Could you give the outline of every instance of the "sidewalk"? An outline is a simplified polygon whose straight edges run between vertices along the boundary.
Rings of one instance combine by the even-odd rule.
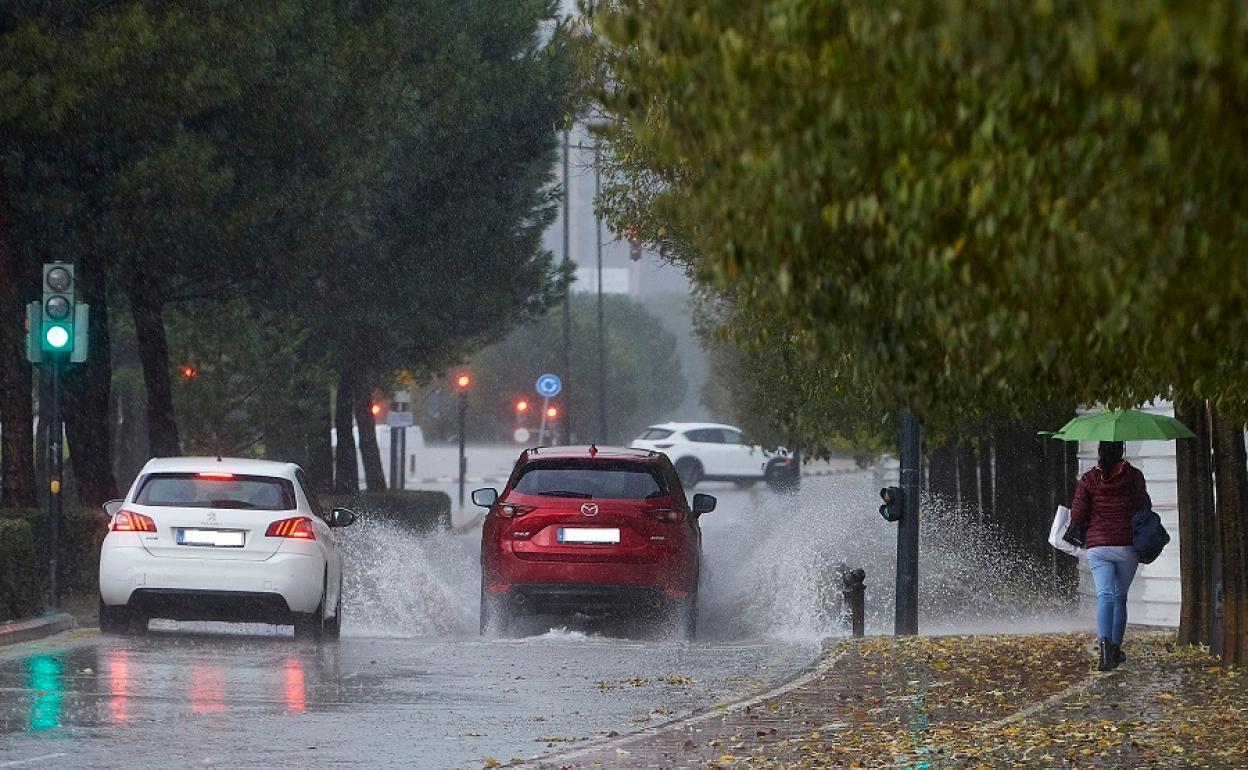
[[[1091,636],[1074,634],[955,637],[876,638],[831,646],[815,669],[789,690],[584,749],[534,760],[528,766],[543,768],[932,768],[1248,768],[1248,696],[1244,692],[1248,671],[1222,668],[1201,650],[1174,645],[1172,633],[1129,634],[1125,648],[1130,660],[1115,672],[1096,673]]]

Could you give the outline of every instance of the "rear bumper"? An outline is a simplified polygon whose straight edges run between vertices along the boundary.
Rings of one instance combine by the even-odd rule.
[[[654,562],[613,562],[541,561],[519,558],[505,545],[486,557],[484,564],[487,586],[507,585],[561,587],[572,591],[599,589],[609,592],[625,589],[654,592],[661,596],[670,591],[685,595],[696,590],[697,570],[696,556],[680,551],[669,552]]]
[[[661,609],[668,599],[663,590],[650,587],[609,585],[531,584],[513,585],[504,593],[514,613],[550,613],[559,614],[573,612],[589,614],[604,614],[614,612],[642,613]]]
[[[277,593],[180,589],[139,588],[131,593],[127,606],[148,616],[182,621],[189,620],[206,620],[245,621],[285,624],[294,622],[294,613],[284,597]]]
[[[184,614],[193,614],[197,603],[203,603],[202,619],[257,619],[257,611],[279,608],[286,612],[311,613],[319,606],[323,589],[325,565],[319,555],[279,552],[264,561],[154,557],[140,546],[132,547],[113,546],[102,548],[100,566],[100,594],[105,604],[112,606],[129,605],[139,600],[150,603],[155,617],[173,617],[165,613],[181,607]],[[237,597],[237,606],[218,597]]]

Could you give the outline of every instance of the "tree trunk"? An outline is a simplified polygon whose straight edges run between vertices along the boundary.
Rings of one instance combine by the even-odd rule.
[[[359,491],[359,482],[355,440],[353,434],[353,401],[354,379],[349,367],[345,367],[340,371],[336,399],[334,420],[337,442],[335,457],[335,469],[334,492],[339,493],[355,493]]]
[[[84,506],[98,506],[119,496],[116,482],[113,474],[109,416],[112,370],[107,308],[106,276],[102,265],[95,264],[96,260],[87,260],[76,274],[82,291],[80,299],[90,304],[89,329],[89,350],[86,362],[70,368],[64,377],[63,392],[68,446],[79,502]]]
[[[143,281],[133,277],[128,281],[127,291],[135,326],[138,352],[146,391],[146,407],[150,454],[156,457],[171,457],[180,455],[180,444],[173,403],[166,332],[163,321],[163,300]]]
[[[945,444],[933,449],[928,458],[928,476],[929,492],[937,508],[946,509],[957,501],[957,474],[956,453],[953,445]]]
[[[37,288],[33,266],[25,264],[17,253],[11,234],[12,221],[5,188],[0,184],[0,507],[33,507],[37,502],[35,475],[31,368],[25,357],[24,319],[26,299],[34,299]]]
[[[995,431],[994,442],[996,459],[994,519],[998,531],[1012,541],[1018,554],[1037,567],[1049,565],[1047,539],[1051,516],[1045,515],[1044,484],[1042,461],[1042,448],[1038,443],[1036,434],[1016,423]],[[1020,579],[1027,580],[1036,576],[1018,575]]]
[[[363,461],[365,479],[368,491],[385,491],[387,487],[378,443],[376,437],[376,423],[371,410],[371,399],[366,389],[361,387],[355,399],[355,417],[359,430],[359,446]]]
[[[979,438],[977,451],[979,486],[979,518],[981,522],[990,520],[993,516],[995,498],[994,493],[994,470],[992,435],[985,429]]]
[[[960,505],[967,510],[974,510],[979,505],[979,483],[977,473],[977,456],[973,444],[967,440],[958,445],[957,452],[958,500]]]
[[[1187,645],[1209,644],[1212,620],[1213,557],[1216,545],[1210,434],[1205,401],[1185,400],[1175,403],[1175,416],[1196,434],[1196,438],[1176,441],[1179,528],[1181,603],[1179,642]]]
[[[327,493],[333,491],[334,465],[334,458],[331,440],[331,430],[334,426],[329,396],[326,392],[323,397],[315,399],[315,418],[311,434],[306,439],[308,459],[309,464],[307,470],[309,478],[318,492]]]
[[[1221,654],[1224,664],[1239,666],[1248,663],[1248,508],[1248,457],[1245,452],[1244,425],[1237,420],[1222,420],[1215,416],[1214,441],[1218,530],[1220,534],[1222,603],[1221,608]]]

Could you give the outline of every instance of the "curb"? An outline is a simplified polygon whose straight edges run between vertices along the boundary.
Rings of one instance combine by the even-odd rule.
[[[681,729],[731,714],[765,701],[779,697],[816,679],[831,669],[845,655],[844,651],[833,654],[833,644],[856,640],[834,637],[824,640],[819,658],[788,680],[763,693],[742,698],[727,704],[720,704],[674,719],[604,740],[589,742],[585,745],[553,752],[527,759],[514,766],[543,768],[550,767],[549,763],[569,760],[600,751],[621,747],[645,737]]]
[[[0,647],[41,639],[75,628],[75,622],[72,616],[63,612],[45,614],[40,616],[0,624]]]

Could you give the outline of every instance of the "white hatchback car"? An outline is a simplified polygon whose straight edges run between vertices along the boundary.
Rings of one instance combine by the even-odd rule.
[[[344,508],[323,511],[303,471],[295,464],[246,459],[168,458],[148,461],[123,499],[105,505],[111,523],[101,549],[99,621],[103,633],[142,633],[151,617],[179,620],[225,620],[292,624],[298,637],[316,639],[339,636],[342,619],[342,560],[334,529],[352,524],[356,514]]]
[[[703,480],[736,482],[740,487],[748,487],[765,478],[769,456],[761,447],[743,443],[742,432],[733,426],[714,423],[683,423],[672,422],[649,426],[642,435],[631,443],[631,447],[663,452],[671,459],[684,487],[690,489]]]

